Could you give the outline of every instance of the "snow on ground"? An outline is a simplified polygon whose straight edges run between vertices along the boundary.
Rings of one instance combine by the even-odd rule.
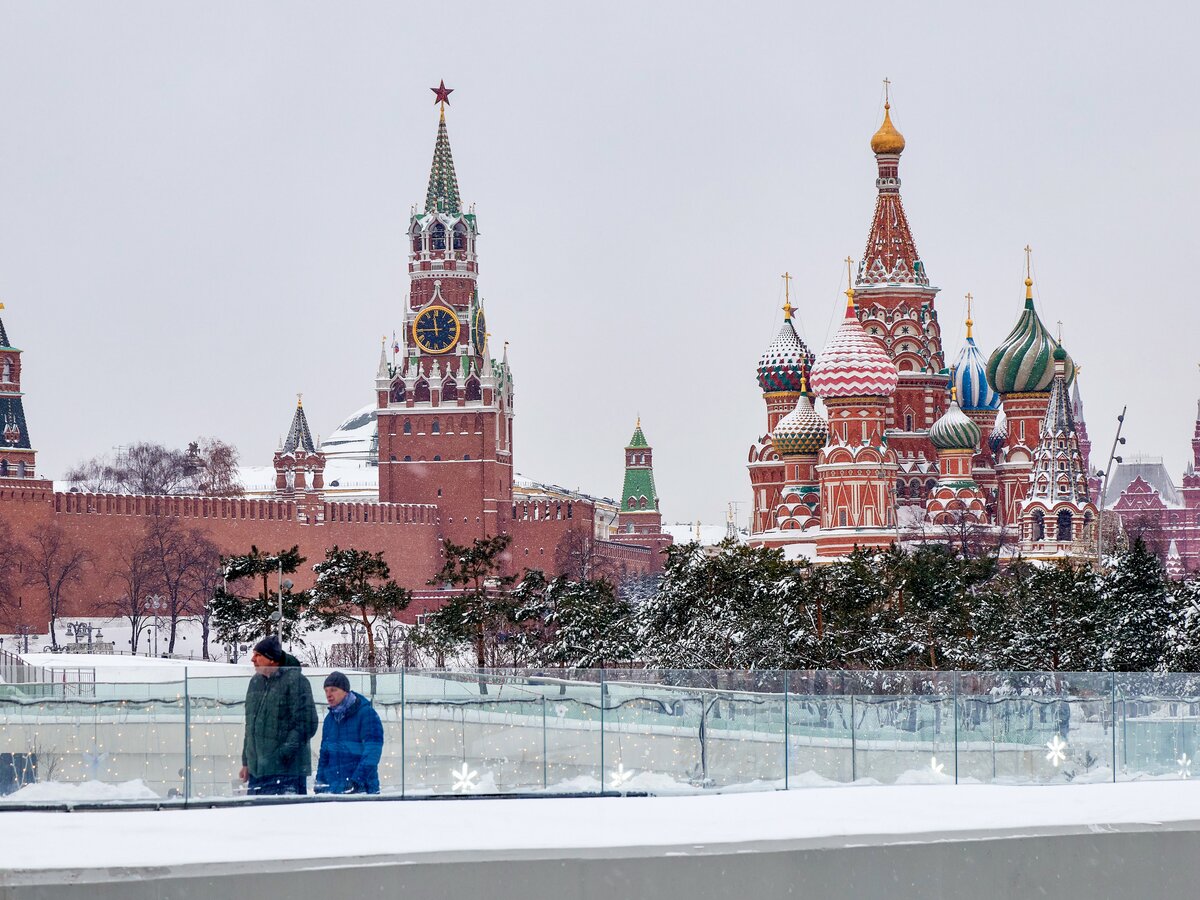
[[[504,799],[428,802],[355,801],[197,810],[0,813],[6,839],[0,842],[0,869],[63,869],[234,862],[452,853],[462,856],[491,851],[713,845],[786,840],[835,840],[847,846],[868,835],[940,839],[982,831],[1063,829],[1193,822],[1200,818],[1200,783],[1176,782],[1061,786],[926,785],[724,794],[688,797]]]
[[[162,658],[120,655],[60,653],[31,653],[20,655],[29,665],[51,669],[95,669],[97,682],[109,684],[128,683],[140,684],[182,681],[186,669],[188,677],[248,676],[254,671],[247,658],[238,665],[199,660]]]
[[[161,798],[141,780],[137,779],[126,782],[113,784],[96,781],[89,781],[80,783],[46,782],[30,784],[3,798],[6,803],[43,803],[76,804],[123,801],[153,801]]]

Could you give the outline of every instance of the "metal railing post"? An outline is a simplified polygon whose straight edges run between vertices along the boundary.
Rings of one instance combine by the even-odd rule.
[[[406,710],[405,685],[406,667],[402,667],[400,674],[400,704],[399,709],[400,713],[401,749],[401,796],[405,796],[406,790]]]
[[[789,689],[789,674],[786,669],[783,674],[784,718],[784,743],[783,747],[784,755],[784,789],[788,791],[790,783],[790,722],[788,693]]]
[[[955,784],[959,784],[959,715],[958,692],[959,677],[957,672],[952,674],[953,719],[954,761]]]
[[[184,704],[184,805],[190,801],[192,794],[192,760],[191,737],[191,711],[188,672],[186,665],[184,671],[184,692],[183,696]]]
[[[604,791],[605,763],[605,677],[603,668],[600,672],[599,699],[600,723],[599,771],[600,789],[601,795]]]

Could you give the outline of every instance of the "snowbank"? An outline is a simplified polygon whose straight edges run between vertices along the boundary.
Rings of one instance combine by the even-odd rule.
[[[158,795],[138,779],[118,784],[110,784],[97,781],[89,781],[81,783],[49,782],[30,784],[13,793],[0,798],[0,803],[42,803],[81,804],[101,802],[158,800]]]

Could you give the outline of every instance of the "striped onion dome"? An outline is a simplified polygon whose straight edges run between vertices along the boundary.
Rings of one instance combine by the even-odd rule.
[[[956,399],[952,399],[945,413],[930,427],[929,437],[936,449],[943,450],[973,450],[979,445],[981,434],[979,427],[964,414]]]
[[[823,399],[861,397],[888,397],[894,393],[898,382],[897,368],[878,341],[866,334],[857,317],[851,293],[844,321],[828,345],[822,350],[813,366],[810,383],[814,391]]]
[[[828,436],[828,427],[826,421],[816,411],[806,392],[802,392],[795,408],[778,422],[771,436],[772,445],[776,453],[782,456],[816,453],[825,446]]]
[[[1000,406],[1000,396],[991,386],[988,381],[986,364],[968,329],[968,336],[955,364],[953,381],[960,407],[965,410],[994,410]]]
[[[789,307],[785,312],[785,318],[782,328],[760,358],[758,368],[758,381],[763,393],[782,392],[801,392],[801,383],[812,363],[812,353],[799,337],[792,323]]]
[[[988,444],[993,453],[997,452],[1003,447],[1008,435],[1007,417],[1002,407],[998,414],[992,429],[989,434]]]
[[[1032,281],[1026,278],[1027,294],[1024,308],[1016,325],[1004,342],[992,352],[987,364],[987,378],[993,389],[1001,394],[1049,392],[1055,376],[1053,356],[1056,343],[1039,318],[1034,308],[1031,289]],[[1074,363],[1068,358],[1066,362],[1066,376],[1068,384],[1074,379]]]

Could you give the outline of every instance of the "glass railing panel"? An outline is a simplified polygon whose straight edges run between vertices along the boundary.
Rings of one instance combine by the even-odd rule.
[[[93,679],[76,679],[46,668],[43,681],[0,685],[0,803],[62,805],[86,804],[181,803],[186,789],[186,758],[184,685],[181,668],[140,667],[122,675],[123,681],[97,684]]]
[[[869,710],[855,704],[853,695],[844,693],[841,673],[825,671],[789,671],[787,675],[787,719],[788,751],[787,768],[789,788],[824,786],[856,780],[854,726]]]
[[[1189,779],[1200,772],[1196,759],[1200,749],[1200,675],[1190,674],[1118,673],[1115,677],[1116,741],[1117,780],[1170,779]]]

